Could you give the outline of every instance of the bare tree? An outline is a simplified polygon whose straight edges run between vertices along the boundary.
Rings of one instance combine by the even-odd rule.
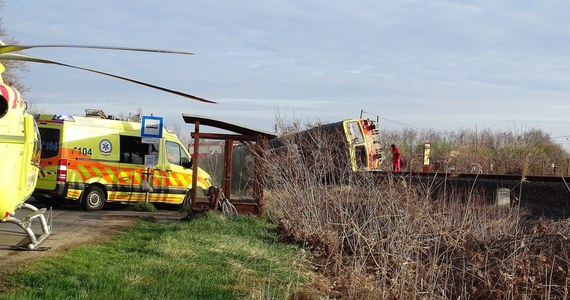
[[[29,66],[26,62],[20,61],[4,60],[0,60],[0,63],[5,66],[6,70],[2,75],[4,82],[15,87],[22,94],[26,92],[27,88],[21,81],[20,73],[29,71]],[[17,42],[16,38],[13,37],[8,34],[2,17],[0,16],[0,40],[6,44],[16,44]],[[6,1],[0,0],[0,10],[3,10],[6,5]]]
[[[176,134],[183,143],[183,144],[187,146],[191,143],[190,142],[191,139],[189,135],[185,135],[183,131],[183,128],[177,123],[172,123],[171,130],[172,131]]]
[[[555,143],[549,134],[540,129],[534,128],[527,129],[521,128],[515,128],[510,131],[494,131],[490,129],[474,128],[476,129],[461,129],[444,132],[439,132],[430,129],[422,130],[403,129],[399,131],[395,130],[383,130],[381,136],[385,145],[396,142],[401,148],[403,154],[410,158],[420,159],[423,153],[419,150],[424,142],[431,142],[430,160],[434,163],[434,170],[438,171],[451,170],[458,172],[470,172],[479,171],[491,173],[520,174],[526,158],[530,158],[527,168],[528,174],[535,175],[553,175],[568,170],[568,154],[562,146]]]

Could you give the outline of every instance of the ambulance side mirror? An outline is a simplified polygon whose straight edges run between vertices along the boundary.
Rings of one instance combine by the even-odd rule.
[[[188,158],[186,157],[182,157],[181,160],[181,166],[185,168],[192,168],[192,159],[188,160]]]

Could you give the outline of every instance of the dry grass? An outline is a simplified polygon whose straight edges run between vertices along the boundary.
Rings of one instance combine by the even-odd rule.
[[[561,299],[570,297],[570,221],[526,221],[524,211],[519,208],[503,208],[484,203],[475,192],[463,201],[455,201],[448,194],[445,199],[434,199],[428,187],[412,185],[395,176],[381,181],[367,173],[354,173],[337,161],[339,151],[327,140],[331,136],[321,135],[312,137],[310,143],[292,139],[287,141],[277,150],[273,149],[267,156],[266,209],[278,224],[281,233],[287,240],[304,244],[316,254],[315,269],[329,278],[328,292],[331,297],[340,296],[349,299],[465,299],[477,298],[498,299],[521,299],[530,298]]]

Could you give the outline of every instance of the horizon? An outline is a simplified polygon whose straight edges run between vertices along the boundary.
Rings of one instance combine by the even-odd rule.
[[[104,71],[159,85],[216,101],[215,105],[200,103],[84,72],[47,65],[30,64],[30,71],[21,75],[23,83],[30,89],[25,95],[27,100],[47,112],[78,114],[89,108],[103,109],[107,114],[129,113],[141,107],[144,113],[164,117],[167,125],[174,124],[184,127],[181,113],[199,114],[242,124],[271,132],[277,120],[326,123],[358,117],[363,109],[364,117],[379,118],[382,127],[389,129],[431,129],[439,131],[474,127],[507,130],[513,126],[542,129],[566,149],[570,148],[569,133],[570,64],[566,58],[570,32],[563,12],[570,4],[558,0],[555,5],[525,1],[458,3],[451,1],[359,1],[347,3],[340,1],[284,1],[256,2],[166,1],[158,6],[149,1],[122,3],[106,0],[98,2],[54,0],[49,3],[35,0],[6,1],[3,20],[6,31],[22,45],[49,44],[71,44],[187,50],[196,53],[191,56],[130,53],[82,49],[29,49],[26,54]]]

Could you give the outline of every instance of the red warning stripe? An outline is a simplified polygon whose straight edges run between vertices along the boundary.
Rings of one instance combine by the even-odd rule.
[[[0,84],[0,91],[2,95],[4,98],[8,103],[9,105],[9,94],[7,88],[8,87],[2,84]]]
[[[12,108],[16,108],[16,103],[18,102],[20,103],[20,107],[23,107],[24,103],[24,101],[21,101],[21,97],[19,92],[13,87],[9,87],[12,89],[14,96],[14,107]]]
[[[0,91],[2,95],[9,105],[10,101],[12,101],[12,109],[14,109],[18,108],[19,103],[21,108],[24,105],[23,101],[20,101],[20,93],[14,88],[10,86],[8,86],[4,84],[0,84]]]

